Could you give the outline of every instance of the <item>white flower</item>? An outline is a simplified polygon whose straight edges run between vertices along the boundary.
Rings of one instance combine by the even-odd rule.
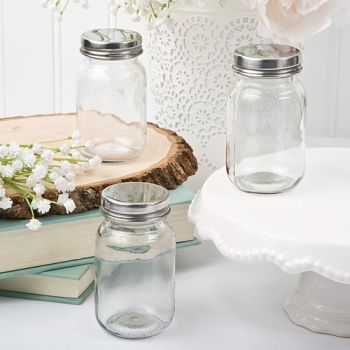
[[[169,18],[169,11],[179,0],[134,0],[133,1],[127,0],[113,0],[109,2],[109,8],[113,15],[117,14],[119,10],[122,10],[131,16],[132,19],[136,21],[142,20],[147,23],[152,27],[155,27],[165,23],[168,16]]]
[[[76,206],[73,200],[71,199],[67,199],[69,200],[66,200],[63,204],[65,208],[67,213],[70,213],[74,211],[76,207]]]
[[[22,161],[19,159],[15,159],[12,164],[12,167],[15,172],[20,171],[22,170],[24,165]]]
[[[38,209],[38,205],[39,201],[37,199],[33,199],[31,202],[31,206],[34,210]]]
[[[336,13],[350,8],[350,1],[346,0],[245,0],[251,9],[257,9],[260,19],[261,24],[260,31],[263,36],[271,36],[276,40],[282,42],[299,43],[304,41],[309,37],[316,34],[329,26],[332,21],[331,16]]]
[[[76,176],[74,172],[70,171],[71,172],[67,172],[65,175],[65,178],[69,181],[75,181]]]
[[[33,167],[36,161],[36,158],[33,151],[31,150],[25,150],[22,154],[22,159],[25,165],[25,166],[29,167]]]
[[[0,209],[6,210],[11,208],[13,204],[13,203],[11,199],[7,197],[3,197],[0,201]]]
[[[57,201],[58,203],[63,205],[65,201],[66,202],[69,198],[69,197],[67,193],[63,193],[59,195]]]
[[[1,198],[5,197],[6,193],[6,191],[4,187],[0,184],[0,198]]]
[[[67,161],[62,161],[60,164],[60,170],[62,174],[64,174],[70,172],[74,170],[73,166]]]
[[[80,132],[78,130],[74,130],[72,133],[71,137],[73,141],[79,141],[80,139]]]
[[[80,146],[81,145],[81,141],[79,140],[75,140],[73,141],[71,146],[74,147]]]
[[[37,164],[33,170],[33,176],[38,180],[40,180],[46,177],[48,170],[46,165],[42,164]]]
[[[49,200],[41,198],[37,198],[32,200],[31,205],[34,210],[39,210],[37,211],[41,214],[45,214],[50,211],[51,203]]]
[[[66,1],[50,0],[41,0],[40,3],[43,8],[45,8],[49,9],[54,12],[59,16],[62,17],[62,15],[66,8],[67,0]],[[89,4],[88,0],[74,0],[74,2],[79,4],[84,8],[86,9],[89,5]]]
[[[85,143],[84,146],[84,147],[88,149],[93,147],[94,145],[94,143],[90,141],[89,141]]]
[[[69,198],[68,194],[67,193],[63,193],[58,196],[57,202],[65,207],[67,213],[70,213],[74,211],[76,207],[76,206],[73,200]]]
[[[59,176],[54,180],[54,184],[56,188],[59,192],[70,192],[74,190],[75,188],[75,186],[74,182],[68,181],[62,176]]]
[[[0,144],[0,209],[7,210],[13,206],[13,201],[6,194],[5,182],[7,187],[18,190],[18,186],[21,187],[21,195],[26,198],[31,198],[30,206],[31,210],[36,210],[41,214],[49,213],[52,202],[42,197],[46,189],[42,180],[50,182],[54,182],[57,190],[63,194],[59,196],[59,204],[65,207],[67,213],[73,212],[76,206],[73,199],[69,198],[67,193],[72,192],[75,188],[75,166],[76,160],[71,157],[71,150],[77,158],[81,158],[79,151],[75,149],[72,150],[70,145],[66,144],[58,148],[46,148],[39,144],[20,145],[16,142],[12,142],[8,145],[4,144]],[[30,230],[37,230],[42,224],[33,217],[26,225]],[[99,162],[97,158],[85,163],[92,167],[96,166]],[[60,1],[56,2],[49,0],[44,3],[53,5],[56,7],[62,4]],[[75,131],[70,139],[79,142],[79,133]],[[62,153],[68,160],[61,161],[59,157],[55,158],[55,154]],[[83,0],[85,5],[86,7],[86,1]]]
[[[40,195],[44,194],[45,190],[45,186],[40,183],[37,183],[33,188],[33,190],[37,196],[42,196]]]
[[[75,187],[75,183],[72,181],[67,181],[66,187],[66,191],[69,192],[70,192],[74,191]]]
[[[14,170],[12,166],[8,165],[0,165],[0,174],[5,178],[12,178],[14,174]]]
[[[8,148],[5,144],[1,144],[0,147],[0,158],[6,157],[7,156]]]
[[[90,169],[94,169],[98,167],[102,164],[102,160],[99,156],[95,155],[93,158],[89,159],[88,164]]]
[[[60,176],[60,169],[58,168],[53,168],[49,173],[48,175],[49,179],[54,180],[59,176]]]
[[[34,218],[30,220],[26,225],[26,226],[30,231],[34,231],[38,230],[41,226],[41,225],[40,221]]]
[[[40,144],[36,143],[35,143],[32,148],[32,150],[34,153],[39,155],[40,153],[41,155],[42,150],[42,146]]]
[[[36,204],[37,208],[36,208],[40,214],[44,214],[48,212],[49,212],[51,205],[50,206],[50,201],[46,199],[39,199]]]
[[[43,159],[48,162],[51,163],[53,160],[54,156],[54,152],[48,149],[44,149],[41,155],[42,159]]]
[[[87,161],[79,163],[78,165],[81,170],[86,171],[86,170],[98,168],[102,163],[102,159],[99,156],[95,155],[95,156]]]
[[[73,159],[82,159],[82,157],[81,153],[77,150],[72,150],[71,153]]]
[[[75,147],[80,146],[80,132],[78,130],[74,130],[72,133],[71,137],[73,142],[72,143],[72,147]],[[74,156],[73,158],[75,158]]]
[[[54,180],[54,184],[57,190],[61,192],[66,192],[66,186],[67,182],[63,176],[57,176]]]
[[[26,180],[26,186],[29,188],[34,188],[36,185],[38,181],[38,179],[33,175],[29,175]]]
[[[8,147],[8,156],[13,157],[17,157],[20,153],[20,147],[18,143],[13,141],[12,141]]]
[[[60,151],[63,155],[68,155],[70,152],[70,146],[67,144],[65,144],[59,147]]]

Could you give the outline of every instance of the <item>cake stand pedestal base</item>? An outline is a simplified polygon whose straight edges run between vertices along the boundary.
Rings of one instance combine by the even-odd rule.
[[[315,332],[328,334],[343,337],[350,337],[350,285],[338,283],[333,281],[313,272],[305,272],[301,274],[299,286],[295,293],[290,296],[284,304],[284,308],[290,319],[294,323]]]

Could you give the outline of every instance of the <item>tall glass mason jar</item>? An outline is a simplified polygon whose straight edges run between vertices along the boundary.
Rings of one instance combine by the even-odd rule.
[[[97,29],[88,31],[82,34],[80,51],[85,57],[84,61],[80,67],[78,73],[77,100],[77,112],[78,128],[85,146],[83,153],[88,156],[98,155],[106,162],[117,162],[128,161],[136,157],[142,150],[146,141],[147,120],[146,115],[146,75],[145,70],[137,57],[142,54],[142,36],[136,32],[110,28],[108,29]]]
[[[106,219],[99,228],[96,241],[96,267],[95,307],[96,317],[99,323],[105,330],[114,335],[125,338],[143,338],[152,336],[159,333],[169,325],[173,317],[175,301],[174,296],[175,242],[174,233],[167,223],[166,218],[170,211],[168,191],[162,187],[154,184],[129,182],[113,185],[102,191],[101,210]]]
[[[228,106],[227,141],[227,173],[232,182],[240,189],[247,192],[260,193],[279,193],[292,188],[300,182],[304,175],[305,151],[305,119],[306,99],[304,89],[297,76],[302,69],[301,58],[301,52],[296,48],[284,45],[251,45],[236,48],[233,67],[237,78],[234,89],[230,97]]]

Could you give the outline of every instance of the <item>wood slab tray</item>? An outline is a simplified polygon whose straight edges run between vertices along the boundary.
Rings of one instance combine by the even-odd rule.
[[[140,156],[131,162],[123,163],[104,163],[97,169],[78,174],[76,181],[76,190],[70,194],[76,205],[75,213],[81,213],[98,207],[100,203],[101,191],[106,187],[113,184],[130,181],[155,183],[163,186],[168,189],[174,189],[179,185],[186,181],[188,177],[195,174],[197,170],[197,162],[192,149],[187,142],[173,131],[161,128],[155,124],[149,123],[146,147]],[[61,139],[69,136],[76,127],[76,114],[44,115],[37,115],[26,117],[20,117],[0,119],[0,144],[6,144],[15,141],[21,144],[26,144]],[[30,212],[23,198],[17,193],[12,192],[10,196],[14,204],[10,210],[0,210],[0,218],[31,218]],[[49,214],[65,214],[64,208],[53,205]],[[47,191],[44,196],[49,199],[56,199],[57,195],[52,191]],[[49,144],[55,146],[60,144]]]

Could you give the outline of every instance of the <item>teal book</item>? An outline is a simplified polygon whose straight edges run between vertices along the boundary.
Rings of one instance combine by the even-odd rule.
[[[93,262],[96,232],[103,218],[98,209],[87,212],[73,215],[49,216],[41,218],[42,228],[33,232],[26,229],[27,220],[0,219],[0,280],[6,278],[24,274],[37,273],[50,270],[81,265]],[[170,192],[172,210],[167,220],[174,230],[177,243],[184,242],[183,244],[195,244],[199,242],[194,237],[193,226],[187,220],[188,207],[193,198],[193,193],[183,186],[179,186],[176,190]]]
[[[60,266],[74,264],[70,267],[61,268],[37,273],[33,273],[38,268],[26,269],[27,274],[12,272],[8,273],[9,278],[0,279],[0,296],[5,297],[25,299],[78,305],[82,304],[91,293],[94,287],[94,278],[95,268],[93,262],[94,258],[85,259],[62,263]],[[177,248],[184,248],[200,244],[198,238],[193,240],[177,243]],[[83,263],[82,265],[73,265],[79,262]],[[49,268],[47,265],[39,268]],[[90,260],[90,263],[85,263]],[[60,264],[56,264],[58,267]]]
[[[22,275],[0,280],[0,296],[35,300],[73,304],[80,304],[89,296],[93,289],[94,275],[94,265],[90,264],[77,266],[49,271],[36,274],[32,274]]]

